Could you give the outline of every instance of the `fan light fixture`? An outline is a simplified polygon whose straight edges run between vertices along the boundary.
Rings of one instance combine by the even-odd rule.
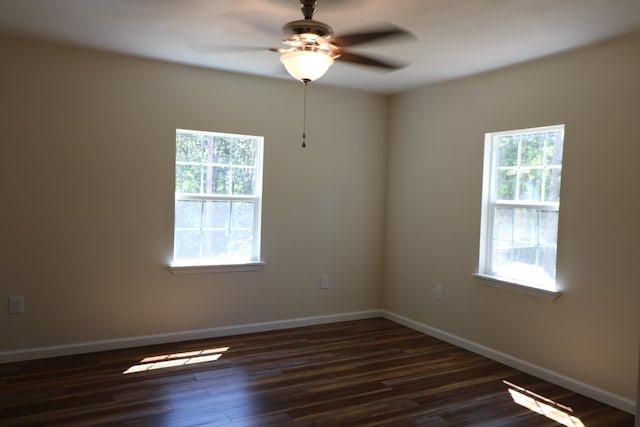
[[[299,81],[306,82],[313,81],[323,76],[334,62],[334,60],[330,53],[317,50],[294,50],[296,51],[286,52],[281,55],[280,59],[289,74]]]
[[[346,52],[344,48],[390,37],[411,35],[407,31],[397,27],[389,25],[363,32],[348,34],[342,37],[334,37],[333,29],[327,24],[313,19],[316,10],[317,0],[299,0],[304,19],[286,22],[282,28],[282,42],[287,47],[275,48],[269,48],[272,51],[281,53],[280,61],[291,76],[304,84],[302,148],[306,146],[306,114],[307,88],[309,83],[322,77],[337,59],[347,62],[377,67],[392,70],[400,68],[397,64],[354,53]]]

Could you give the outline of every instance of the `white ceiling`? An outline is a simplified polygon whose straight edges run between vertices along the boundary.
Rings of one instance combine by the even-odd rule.
[[[319,0],[315,19],[330,24],[338,36],[390,22],[415,34],[416,40],[392,40],[387,43],[353,47],[354,52],[407,62],[409,66],[398,71],[386,72],[366,67],[337,62],[318,82],[382,93],[393,93],[426,84],[480,72],[560,52],[640,29],[640,0]],[[224,70],[289,79],[279,62],[277,53],[267,51],[266,47],[281,47],[279,32],[283,23],[302,18],[298,0],[0,0],[0,32],[14,33],[140,56]],[[219,46],[238,47],[238,51],[227,51]]]

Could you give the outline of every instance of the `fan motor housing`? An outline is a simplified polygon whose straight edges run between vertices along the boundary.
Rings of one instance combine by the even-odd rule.
[[[287,38],[293,36],[305,34],[313,34],[318,36],[327,38],[333,36],[333,31],[330,26],[322,22],[310,19],[303,20],[298,20],[289,22],[284,25],[282,29],[283,33],[283,36]]]

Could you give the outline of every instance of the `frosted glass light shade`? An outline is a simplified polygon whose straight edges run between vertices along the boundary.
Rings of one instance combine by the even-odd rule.
[[[283,53],[280,58],[288,73],[298,80],[302,81],[306,80],[313,81],[323,76],[333,63],[333,58],[327,53],[316,51],[295,51]]]

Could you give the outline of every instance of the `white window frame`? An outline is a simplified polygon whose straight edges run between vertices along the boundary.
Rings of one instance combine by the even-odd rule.
[[[556,280],[553,284],[544,284],[517,279],[501,277],[492,272],[492,252],[493,214],[495,206],[501,206],[509,208],[515,208],[545,210],[559,213],[560,202],[530,202],[495,200],[494,185],[496,178],[497,169],[495,165],[496,159],[496,149],[495,142],[497,138],[504,135],[525,134],[561,131],[564,139],[564,125],[555,125],[542,127],[495,132],[485,134],[482,198],[480,243],[478,270],[473,275],[483,285],[505,289],[553,300],[561,294]],[[543,192],[545,187],[543,180],[542,186]],[[542,176],[544,181],[545,174],[543,172]]]
[[[180,133],[198,134],[222,137],[239,137],[257,140],[256,160],[255,169],[257,169],[254,195],[241,195],[227,194],[223,195],[195,193],[181,193],[175,192],[174,213],[178,201],[194,200],[199,201],[252,201],[254,206],[253,213],[253,240],[252,257],[248,259],[218,258],[207,258],[175,259],[175,236],[174,240],[174,256],[169,267],[174,274],[195,274],[217,272],[250,271],[262,269],[265,264],[260,255],[261,249],[262,185],[263,173],[264,138],[260,136],[233,134],[182,129],[176,129],[176,136]],[[174,167],[180,164],[189,164],[175,160]],[[176,230],[176,221],[174,216],[174,237]],[[224,165],[233,169],[234,165]],[[232,173],[227,179],[231,180]]]

